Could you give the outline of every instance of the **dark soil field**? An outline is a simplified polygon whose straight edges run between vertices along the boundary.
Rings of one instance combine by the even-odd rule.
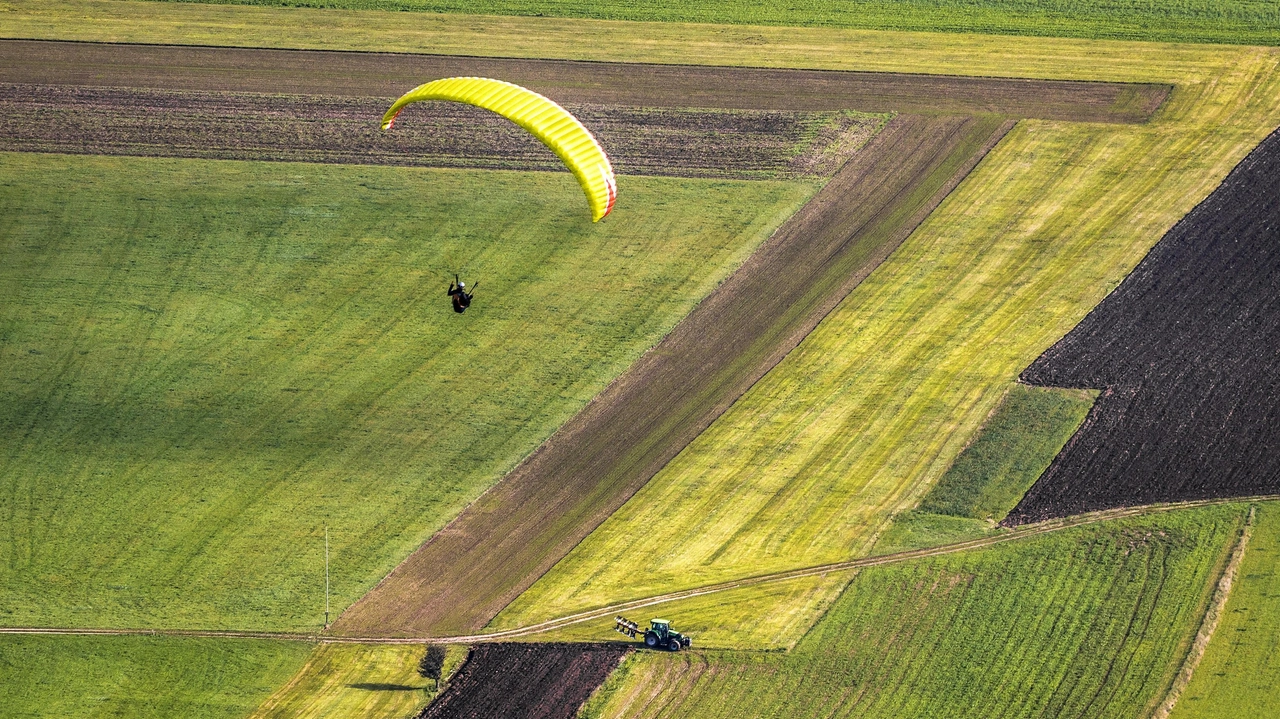
[[[905,239],[1013,124],[999,118],[899,116],[867,144],[817,195],[675,329],[510,474],[432,538],[338,620],[333,631],[351,635],[439,636],[477,631],[620,506],[806,336],[830,310]]]
[[[1280,131],[1275,132],[1249,154],[1208,198],[1169,231],[1127,279],[1074,329],[1023,372],[1023,380],[1033,385],[1104,389],[1083,425],[1005,521],[1016,524],[1103,508],[1177,500],[1268,494],[1280,491]]]
[[[454,103],[424,103],[408,107],[393,132],[382,132],[377,124],[394,98],[343,97],[84,86],[0,84],[0,150],[96,154],[538,170],[565,170],[561,161],[527,132],[493,113]],[[631,174],[758,179],[832,174],[880,125],[882,117],[840,112],[821,113],[768,110],[688,110],[571,104],[567,105],[609,150],[616,171]]]
[[[630,648],[620,644],[482,644],[475,647],[443,693],[419,715],[419,719],[490,719],[500,717],[519,717],[523,719],[571,719],[594,690],[607,678]]]
[[[1144,122],[1171,91],[1167,85],[961,77],[904,74],[636,64],[367,53],[106,44],[0,40],[0,82],[209,91],[309,94],[354,97],[395,97],[430,79],[463,75],[495,77],[526,86],[559,102],[650,107],[681,107],[820,112],[846,110],[948,115],[996,113],[1012,117],[1105,122]]]

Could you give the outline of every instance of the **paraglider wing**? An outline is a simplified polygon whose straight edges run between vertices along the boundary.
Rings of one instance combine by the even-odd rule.
[[[382,125],[383,130],[390,129],[399,113],[409,103],[431,100],[454,101],[473,105],[499,114],[527,130],[555,152],[576,177],[588,198],[594,221],[598,221],[611,212],[616,196],[616,183],[610,161],[594,137],[577,119],[558,104],[539,94],[517,85],[497,80],[474,77],[453,77],[426,83],[401,96],[384,115]]]

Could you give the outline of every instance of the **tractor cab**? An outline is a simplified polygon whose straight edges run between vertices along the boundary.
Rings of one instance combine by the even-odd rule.
[[[664,648],[674,651],[689,648],[691,644],[691,638],[671,628],[669,621],[664,619],[653,619],[649,629],[644,630],[643,641],[648,648]],[[641,626],[621,616],[617,616],[614,629],[633,638],[641,631]]]

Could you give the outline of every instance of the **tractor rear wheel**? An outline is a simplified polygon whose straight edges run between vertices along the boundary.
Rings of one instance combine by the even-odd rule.
[[[677,652],[681,650],[682,646],[681,642],[677,639],[673,638],[669,641],[668,647],[670,651]]]
[[[659,638],[654,632],[646,632],[644,639],[645,645],[650,648],[656,648],[659,643]]]

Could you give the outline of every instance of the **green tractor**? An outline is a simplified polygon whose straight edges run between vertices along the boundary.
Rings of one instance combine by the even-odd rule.
[[[691,644],[691,638],[672,629],[668,620],[662,619],[653,619],[649,628],[643,631],[643,640],[647,648],[666,648],[672,651],[678,651],[689,648]],[[615,630],[634,638],[642,631],[639,625],[618,615],[616,619]]]

